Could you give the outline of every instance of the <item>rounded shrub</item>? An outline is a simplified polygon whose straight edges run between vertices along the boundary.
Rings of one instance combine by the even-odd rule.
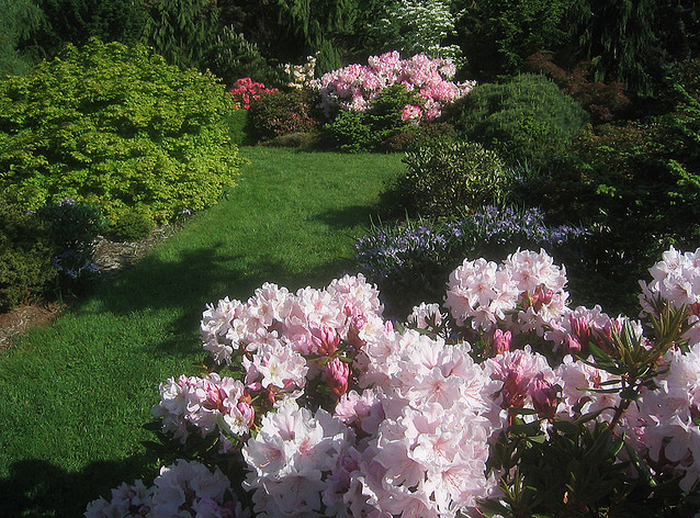
[[[217,202],[224,188],[234,184],[239,162],[236,145],[232,145],[226,115],[231,108],[230,99],[224,87],[213,75],[171,66],[144,46],[128,47],[118,43],[105,44],[93,39],[83,48],[68,46],[58,58],[39,65],[34,73],[28,76],[4,78],[0,85],[0,190],[11,191],[13,198],[27,209],[34,209],[66,197],[100,206],[109,222],[114,223],[126,213],[137,211],[160,223],[186,210],[198,210]]]
[[[574,134],[584,127],[588,121],[588,115],[577,102],[560,91],[556,84],[542,75],[521,74],[502,84],[483,84],[475,86],[468,95],[458,100],[451,106],[448,118],[465,138],[477,141],[496,151],[509,162],[526,162],[540,164],[547,162],[569,139]]]
[[[50,225],[43,221],[34,214],[26,211],[3,196],[0,196],[0,310],[7,310],[26,301],[32,297],[41,294],[45,286],[57,277],[57,270],[52,267],[52,260],[57,250],[56,246],[51,238]]]
[[[278,91],[266,94],[257,99],[252,99],[248,116],[248,123],[252,136],[261,141],[266,141],[290,133],[310,131],[318,127],[319,123],[316,115],[317,93],[310,90],[296,89],[289,91]]]
[[[392,145],[396,136],[405,132],[419,129],[418,120],[422,115],[421,101],[415,92],[407,90],[404,84],[397,84],[384,89],[370,102],[368,107],[365,111],[341,110],[338,114],[329,128],[340,149],[344,151],[374,151],[378,149],[393,150]]]
[[[509,179],[504,163],[495,152],[486,149],[479,143],[467,141],[455,142],[438,140],[412,151],[407,152],[403,160],[408,167],[406,172],[398,177],[392,190],[392,196],[409,212],[426,216],[438,216],[455,214],[467,207],[474,207],[500,202],[506,198]]]
[[[155,228],[155,223],[148,215],[137,212],[131,212],[123,215],[116,220],[110,227],[108,232],[108,236],[111,240],[124,242],[129,241],[138,241],[147,238]]]

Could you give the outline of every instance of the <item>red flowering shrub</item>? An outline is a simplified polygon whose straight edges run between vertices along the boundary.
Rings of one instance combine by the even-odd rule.
[[[229,90],[229,94],[231,94],[236,104],[236,108],[240,108],[248,110],[250,107],[251,101],[261,98],[261,94],[267,94],[279,91],[275,88],[267,89],[263,83],[253,82],[251,78],[246,77],[237,80],[233,87]]]
[[[562,90],[576,100],[593,116],[593,120],[600,122],[608,122],[614,119],[617,114],[625,109],[630,104],[630,100],[626,96],[621,82],[602,83],[591,79],[591,63],[587,62],[580,63],[570,72],[565,70],[553,63],[551,56],[539,52],[528,57],[528,64],[534,72],[545,74],[555,81]]]

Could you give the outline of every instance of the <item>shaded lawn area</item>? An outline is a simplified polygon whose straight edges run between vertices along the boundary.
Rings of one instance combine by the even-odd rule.
[[[150,407],[158,401],[158,384],[169,377],[197,373],[196,363],[204,357],[198,337],[199,320],[206,304],[225,296],[246,300],[261,283],[273,282],[295,289],[308,285],[321,287],[348,269],[355,239],[365,233],[385,182],[402,169],[401,155],[310,153],[259,147],[240,150],[252,163],[243,167],[240,182],[219,205],[193,218],[185,227],[113,283],[101,286],[90,298],[74,306],[49,327],[31,331],[0,357],[0,498],[3,516],[81,516],[88,501],[109,494],[109,489],[154,471],[159,461],[139,443],[154,437],[141,427],[151,419]]]

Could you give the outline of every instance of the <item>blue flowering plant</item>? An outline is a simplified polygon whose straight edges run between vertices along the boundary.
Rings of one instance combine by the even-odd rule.
[[[449,273],[466,257],[485,257],[489,259],[501,259],[516,248],[543,248],[554,253],[560,252],[568,256],[592,234],[584,227],[567,225],[553,226],[547,224],[543,212],[537,208],[519,209],[508,207],[487,206],[480,210],[466,213],[457,220],[407,220],[401,223],[375,224],[370,232],[355,243],[355,262],[358,269],[372,282],[377,284],[382,294],[394,294],[395,300],[384,300],[388,310],[400,316],[420,301],[440,301]]]

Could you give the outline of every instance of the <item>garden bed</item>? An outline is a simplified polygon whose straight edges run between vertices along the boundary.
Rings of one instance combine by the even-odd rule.
[[[172,236],[177,229],[181,228],[181,224],[163,224],[154,229],[149,237],[139,241],[127,242],[112,241],[100,235],[95,248],[94,261],[98,269],[98,282],[112,281],[123,271],[132,266],[155,246]],[[47,325],[53,321],[70,302],[41,298],[35,301],[22,305],[0,314],[0,352],[10,347],[12,339],[22,334],[30,328]]]

